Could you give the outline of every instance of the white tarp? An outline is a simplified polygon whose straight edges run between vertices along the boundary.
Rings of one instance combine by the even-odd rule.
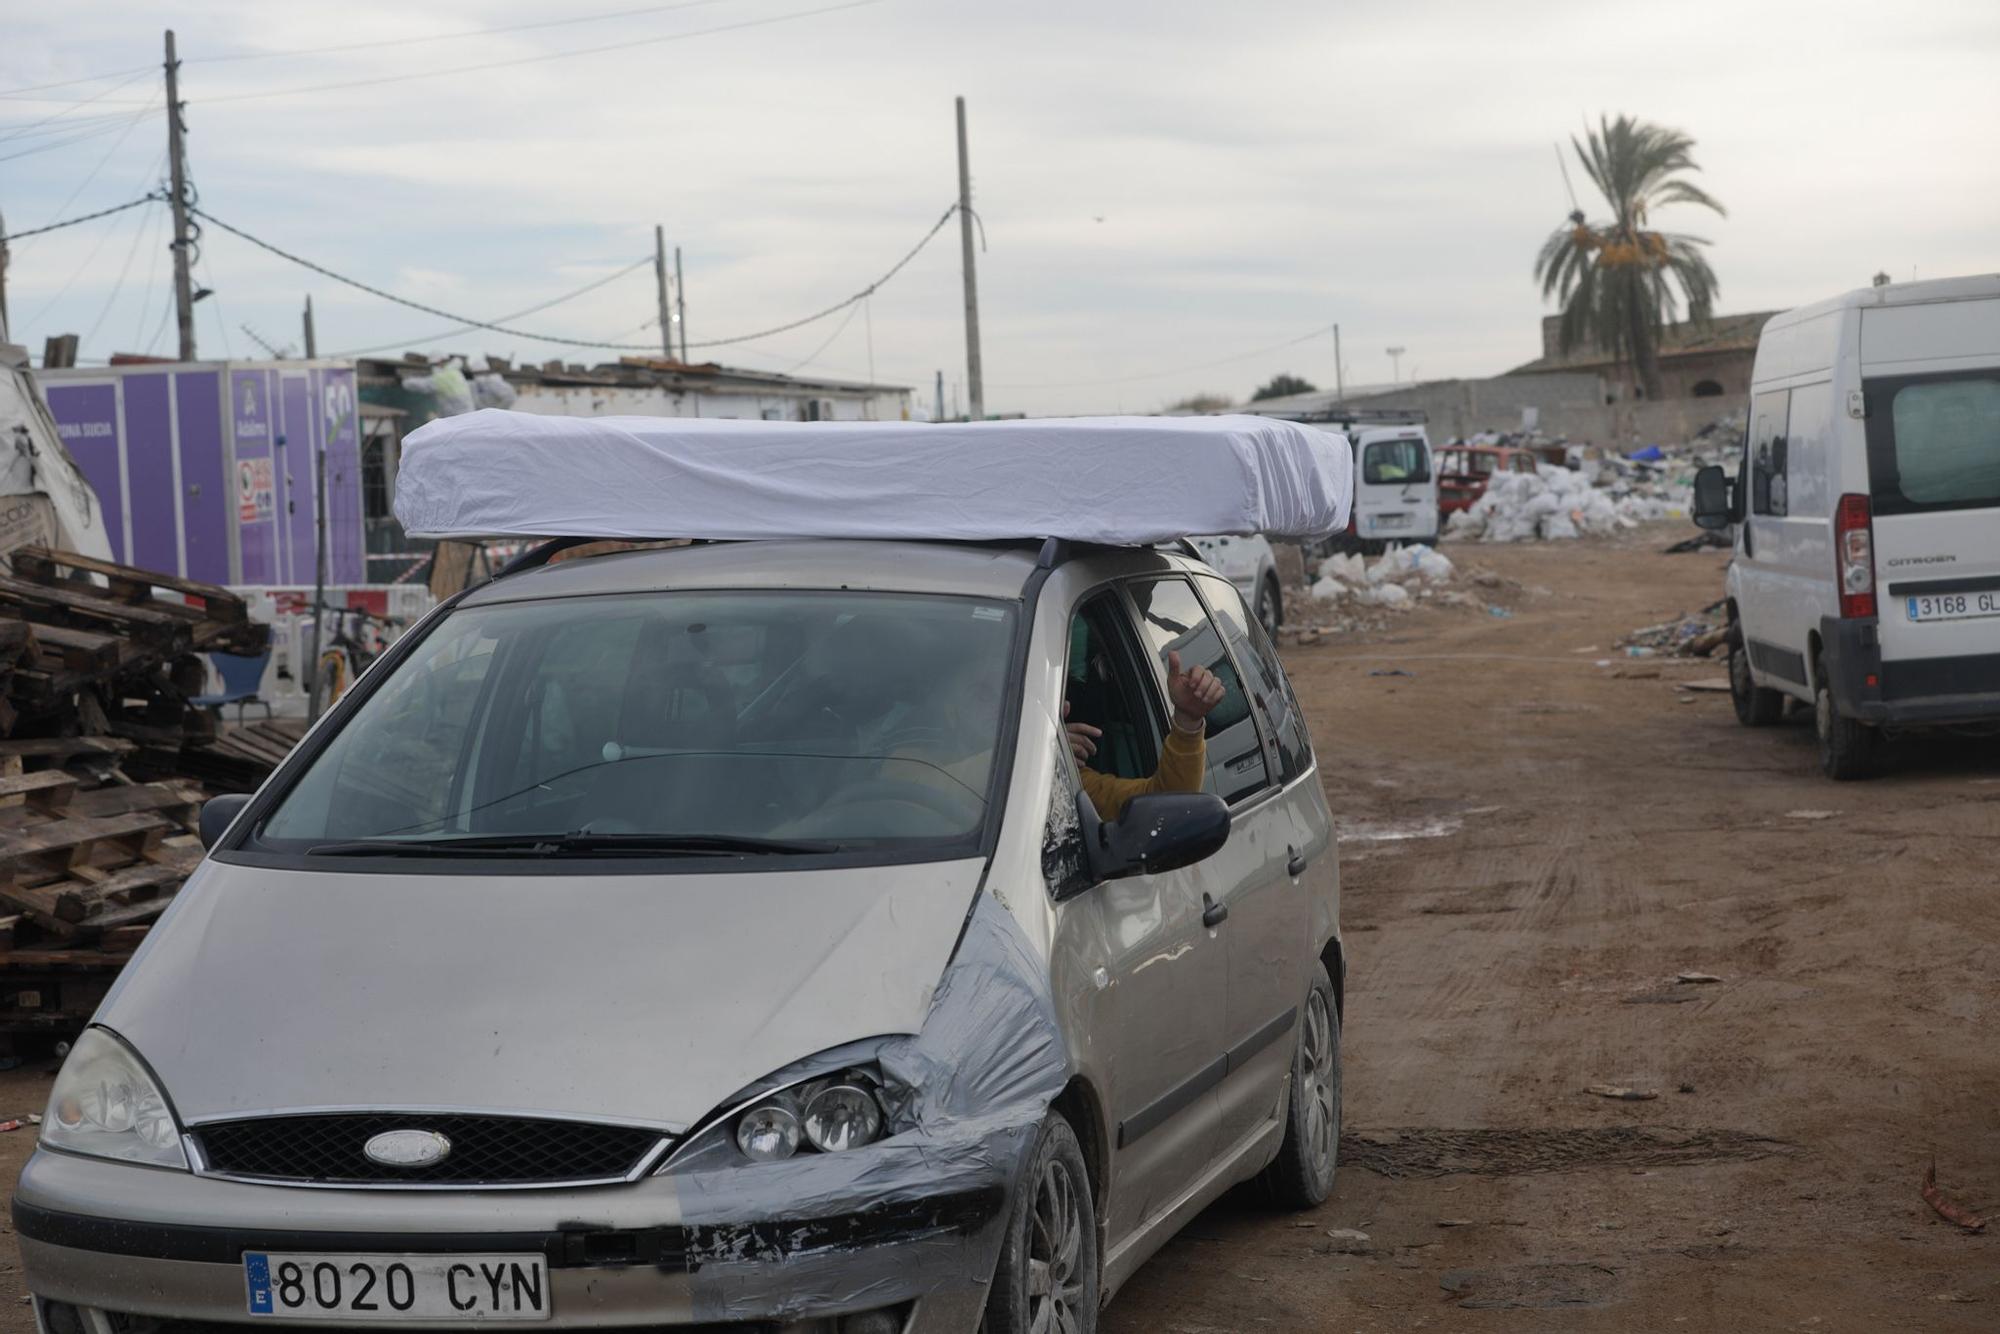
[[[23,365],[0,363],[0,555],[20,545],[46,545],[107,561],[113,556],[99,500],[61,441],[58,430],[22,355]]]
[[[397,483],[396,516],[412,535],[441,538],[590,536],[594,537],[752,539],[795,537],[972,540],[1051,537],[1121,545],[1149,544],[1200,534],[1252,534],[1310,541],[1344,528],[1348,518],[1352,462],[1345,440],[1335,433],[1273,419],[1245,417],[1047,419],[955,424],[847,422],[805,423],[628,417],[574,418],[485,410],[430,422],[407,437]]]

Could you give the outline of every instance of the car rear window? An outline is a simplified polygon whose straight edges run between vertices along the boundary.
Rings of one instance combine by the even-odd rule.
[[[1363,451],[1363,473],[1366,484],[1391,484],[1429,480],[1428,460],[1423,442],[1415,439],[1370,442]]]
[[[2000,373],[1982,377],[1908,384],[1894,391],[1890,413],[1897,484],[1903,498],[1918,505],[2000,504]]]

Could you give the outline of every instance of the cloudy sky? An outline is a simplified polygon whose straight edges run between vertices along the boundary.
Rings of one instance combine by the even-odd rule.
[[[1724,311],[1786,307],[1863,284],[1879,269],[1901,279],[2000,269],[2000,7],[1991,0],[1685,0],[1677,4],[1494,0],[759,0],[379,3],[78,0],[9,10],[0,56],[0,210],[12,232],[124,202],[155,186],[165,154],[159,66],[162,23],[178,30],[194,180],[213,215],[331,269],[449,312],[490,320],[563,296],[648,254],[656,221],[684,251],[690,338],[733,338],[811,314],[868,285],[923,236],[956,194],[952,96],[970,103],[988,411],[1146,411],[1201,390],[1239,397],[1280,370],[1333,383],[1332,323],[1341,324],[1348,383],[1389,381],[1396,345],[1403,379],[1494,374],[1535,355],[1542,300],[1529,274],[1536,247],[1570,208],[1554,146],[1601,113],[1627,112],[1685,129],[1727,217],[1665,215],[1660,222],[1712,238]],[[198,332],[203,357],[262,355],[245,326],[272,344],[298,344],[300,299],[313,295],[322,353],[388,346],[578,360],[616,357],[493,332],[437,339],[452,324],[339,285],[210,227],[202,243]],[[82,333],[84,358],[172,347],[164,207],[150,206],[16,244],[7,289],[15,341]],[[923,385],[963,382],[963,319],[955,222],[862,308],[791,332],[704,353],[730,364]],[[649,265],[514,324],[523,331],[621,343],[656,340]]]

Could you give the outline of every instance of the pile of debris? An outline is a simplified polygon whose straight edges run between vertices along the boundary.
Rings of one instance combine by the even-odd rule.
[[[1285,598],[1285,632],[1289,642],[1310,645],[1330,635],[1380,631],[1388,627],[1392,617],[1426,606],[1479,608],[1496,617],[1509,617],[1513,613],[1493,600],[1504,594],[1524,594],[1524,586],[1491,572],[1458,565],[1434,548],[1417,545],[1393,548],[1371,561],[1354,554],[1334,555],[1318,562],[1309,587],[1294,587]]]
[[[1536,472],[1494,475],[1482,496],[1470,508],[1452,515],[1444,535],[1446,540],[1475,540],[1498,543],[1537,540],[1568,540],[1587,535],[1605,535],[1660,519],[1686,517],[1692,502],[1691,489],[1680,484],[1652,480],[1636,470],[1622,475],[1610,469],[1587,471],[1543,465]]]
[[[242,599],[221,588],[46,548],[22,547],[7,554],[12,573],[0,575],[0,792],[0,1043],[28,1034],[71,1035],[83,1026],[144,934],[200,859],[197,813],[211,790],[248,790],[263,779],[304,730],[296,721],[265,722],[218,737],[216,718],[197,703],[206,679],[203,651],[256,655],[266,650],[268,628],[250,619]]]
[[[1727,657],[1729,649],[1729,632],[1726,601],[1718,601],[1693,614],[1633,631],[1619,642],[1627,657],[1668,656],[1699,658]]]

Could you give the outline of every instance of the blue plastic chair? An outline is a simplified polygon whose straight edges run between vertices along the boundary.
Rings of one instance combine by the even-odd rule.
[[[233,703],[237,706],[240,724],[247,705],[256,704],[265,708],[267,718],[273,717],[271,705],[260,697],[259,692],[263,675],[272,655],[269,650],[261,654],[249,656],[218,652],[208,654],[223,681],[223,691],[216,694],[198,696],[192,701],[196,706],[211,710],[219,718],[224,707]]]

